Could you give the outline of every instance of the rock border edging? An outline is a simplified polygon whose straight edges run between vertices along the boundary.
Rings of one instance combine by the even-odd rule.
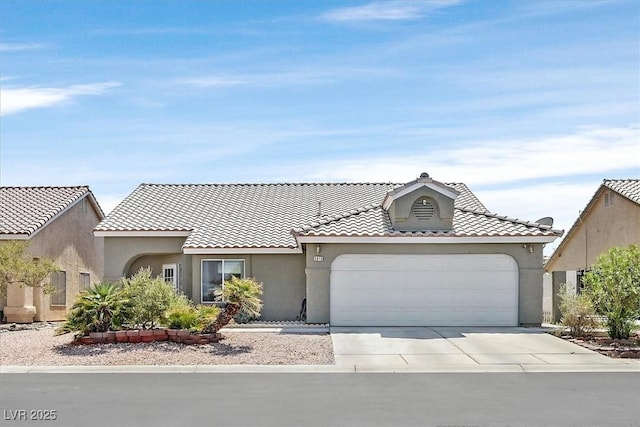
[[[103,332],[93,332],[86,336],[74,339],[73,344],[80,345],[86,345],[112,343],[149,343],[159,341],[171,341],[187,345],[206,344],[215,343],[219,341],[223,338],[221,333],[207,334],[193,333],[185,329],[137,329],[133,330],[127,330]]]

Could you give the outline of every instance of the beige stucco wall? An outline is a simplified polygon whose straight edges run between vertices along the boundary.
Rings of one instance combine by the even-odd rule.
[[[41,288],[33,289],[33,304],[36,308],[35,320],[63,320],[79,292],[80,273],[89,273],[91,283],[101,282],[104,272],[103,268],[104,238],[94,237],[92,230],[100,221],[99,215],[90,203],[83,204],[81,200],[60,216],[47,225],[30,240],[29,251],[36,257],[45,257],[53,259],[59,269],[66,272],[66,306],[51,306],[51,295],[44,295]]]
[[[105,242],[105,281],[118,281],[121,277],[132,275],[142,267],[151,267],[154,275],[161,275],[162,264],[171,263],[181,263],[181,289],[193,302],[201,303],[201,259],[245,259],[245,274],[249,277],[254,277],[263,283],[264,289],[263,300],[265,305],[262,318],[266,320],[295,320],[299,313],[300,307],[305,294],[304,256],[300,254],[202,255],[182,255],[183,237],[106,237]]]
[[[513,256],[519,267],[519,324],[538,325],[542,322],[542,244],[534,244],[532,253],[521,244],[321,244],[321,254],[324,258],[322,262],[313,261],[316,244],[310,245],[306,254],[198,255],[183,256],[180,252],[183,238],[106,238],[105,249],[105,276],[117,280],[123,275],[129,275],[141,267],[149,266],[160,275],[161,264],[179,260],[183,261],[183,286],[188,296],[196,303],[201,302],[201,260],[206,259],[241,259],[245,261],[245,274],[262,282],[264,287],[263,300],[265,304],[262,319],[267,320],[294,320],[298,317],[302,300],[307,297],[307,323],[329,323],[330,274],[331,262],[338,256],[344,254],[475,254],[498,253]]]
[[[606,191],[600,190],[590,210],[584,214],[581,223],[567,235],[566,239],[555,253],[546,266],[546,271],[570,271],[587,269],[596,262],[597,256],[616,246],[627,246],[631,244],[640,244],[640,206],[614,192],[613,204],[605,207],[604,198]]]
[[[106,237],[104,245],[104,281],[111,282],[117,282],[123,277],[129,276],[137,271],[140,267],[151,265],[155,274],[160,274],[162,259],[183,259],[182,263],[187,264],[186,258],[183,258],[182,249],[185,237]],[[152,255],[159,259],[156,261],[145,260],[140,261],[140,257]],[[174,258],[166,256],[173,256]]]
[[[296,320],[303,300],[305,296],[305,259],[303,254],[254,254],[252,255],[193,255],[192,260],[192,267],[193,275],[192,290],[193,300],[198,303],[201,301],[201,261],[205,259],[215,260],[220,259],[240,259],[245,261],[245,277],[253,277],[263,283],[263,300],[264,306],[262,314],[262,320]]]
[[[307,297],[307,323],[324,323],[329,322],[330,294],[330,276],[331,264],[336,257],[343,254],[481,254],[492,253],[509,255],[514,258],[519,267],[519,324],[526,325],[539,325],[542,321],[542,279],[543,275],[542,258],[542,244],[533,244],[533,254],[521,244],[339,244],[320,244],[320,250],[324,260],[320,262],[313,261],[316,244],[310,246],[306,253]]]

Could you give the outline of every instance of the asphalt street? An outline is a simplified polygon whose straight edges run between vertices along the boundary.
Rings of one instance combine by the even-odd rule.
[[[225,373],[205,374],[165,373],[56,373],[0,374],[1,426],[137,426],[421,426],[640,426],[640,372],[603,373],[450,373],[429,374],[411,373],[332,374],[322,373]]]

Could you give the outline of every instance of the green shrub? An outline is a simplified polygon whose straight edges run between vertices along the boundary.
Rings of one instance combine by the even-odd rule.
[[[587,272],[584,277],[585,289],[593,302],[597,312],[606,317],[608,333],[611,338],[619,338],[624,339],[629,338],[633,328],[634,322],[640,315],[640,245],[631,245],[625,248],[616,247],[599,256],[591,271]]]
[[[208,324],[214,321],[220,314],[221,310],[218,306],[212,305],[201,305],[197,307],[197,312],[198,316],[197,325],[198,330],[202,330]]]
[[[191,305],[182,305],[170,308],[167,313],[166,319],[163,323],[168,327],[174,329],[188,329],[194,331],[200,331],[207,324],[215,320],[220,312],[219,308],[215,306],[202,306],[195,307]]]
[[[595,317],[596,313],[591,300],[586,293],[576,294],[575,291],[570,290],[567,284],[562,284],[558,295],[560,300],[559,307],[562,316],[561,323],[564,327],[569,329],[569,334],[574,337],[590,335],[599,325]]]
[[[172,285],[166,282],[160,277],[152,278],[152,273],[150,268],[142,268],[131,279],[123,279],[124,290],[131,304],[128,321],[132,327],[145,328],[152,328],[163,322],[165,316],[169,308],[175,305],[180,297],[176,293]]]
[[[78,296],[67,316],[66,320],[61,327],[56,330],[56,334],[62,334],[72,332],[76,332],[77,337],[84,336],[91,332],[103,332],[119,329],[126,320],[130,308],[128,299],[121,288],[117,284],[102,283],[98,283],[83,291]]]
[[[169,328],[176,329],[190,329],[195,328],[198,323],[198,313],[194,307],[176,307],[170,309],[167,313],[166,319],[163,323]]]

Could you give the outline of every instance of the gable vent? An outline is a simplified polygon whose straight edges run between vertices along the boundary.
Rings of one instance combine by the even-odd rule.
[[[434,206],[429,200],[425,199],[421,199],[416,202],[413,207],[413,213],[416,218],[420,220],[428,220],[432,218],[434,214]]]

